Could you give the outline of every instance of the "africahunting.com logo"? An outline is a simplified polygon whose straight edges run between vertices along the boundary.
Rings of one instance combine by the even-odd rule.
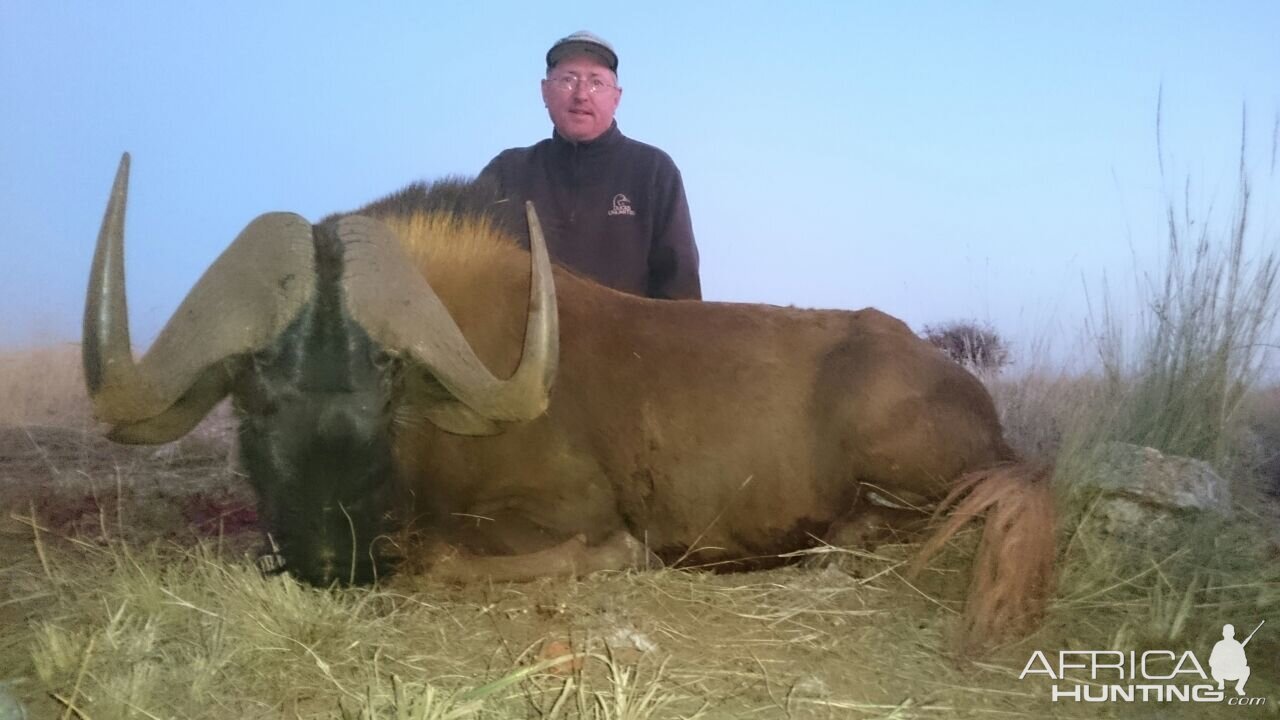
[[[1267,698],[1248,695],[1245,688],[1251,673],[1245,648],[1264,623],[1265,619],[1242,641],[1235,639],[1235,627],[1229,623],[1223,626],[1222,639],[1216,642],[1208,656],[1207,668],[1192,650],[1179,653],[1167,650],[1131,651],[1059,651],[1055,654],[1038,650],[1033,653],[1019,677],[1021,681],[1039,676],[1052,681],[1051,698],[1053,702],[1124,703],[1166,703],[1170,702],[1219,703],[1241,706],[1266,705]]]

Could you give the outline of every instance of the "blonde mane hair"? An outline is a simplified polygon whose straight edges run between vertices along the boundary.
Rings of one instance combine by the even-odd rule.
[[[483,216],[461,216],[440,211],[414,212],[408,216],[398,215],[379,218],[397,235],[416,264],[431,276],[447,269],[455,271],[467,267],[493,266],[519,249],[514,239],[491,218]]]
[[[459,178],[448,178],[432,183],[415,183],[361,208],[357,213],[380,220],[389,226],[400,239],[415,262],[433,284],[446,273],[473,272],[478,268],[496,267],[520,251],[516,234],[520,229],[510,227],[508,218],[515,215],[493,185],[484,181]]]

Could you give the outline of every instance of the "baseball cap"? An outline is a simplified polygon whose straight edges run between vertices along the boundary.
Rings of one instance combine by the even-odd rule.
[[[594,56],[613,72],[617,73],[618,57],[612,47],[608,42],[588,31],[582,30],[560,39],[548,50],[546,57],[547,69],[549,70],[570,55],[582,53]]]

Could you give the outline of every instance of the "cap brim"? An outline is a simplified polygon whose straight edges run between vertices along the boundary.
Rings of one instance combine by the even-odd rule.
[[[568,57],[580,55],[587,55],[595,58],[612,71],[616,73],[618,62],[616,55],[608,49],[596,44],[583,42],[568,42],[556,46],[547,54],[547,64],[549,69],[555,66]]]

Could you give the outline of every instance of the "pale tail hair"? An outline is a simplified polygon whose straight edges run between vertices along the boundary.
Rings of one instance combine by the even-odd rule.
[[[1056,517],[1050,466],[1028,463],[1006,463],[963,475],[938,508],[937,515],[950,514],[923,547],[912,565],[911,574],[917,573],[963,526],[985,514],[985,526],[976,554],[959,638],[960,648],[966,654],[979,653],[1004,640],[1024,635],[1038,624],[1054,588],[1056,547]]]

